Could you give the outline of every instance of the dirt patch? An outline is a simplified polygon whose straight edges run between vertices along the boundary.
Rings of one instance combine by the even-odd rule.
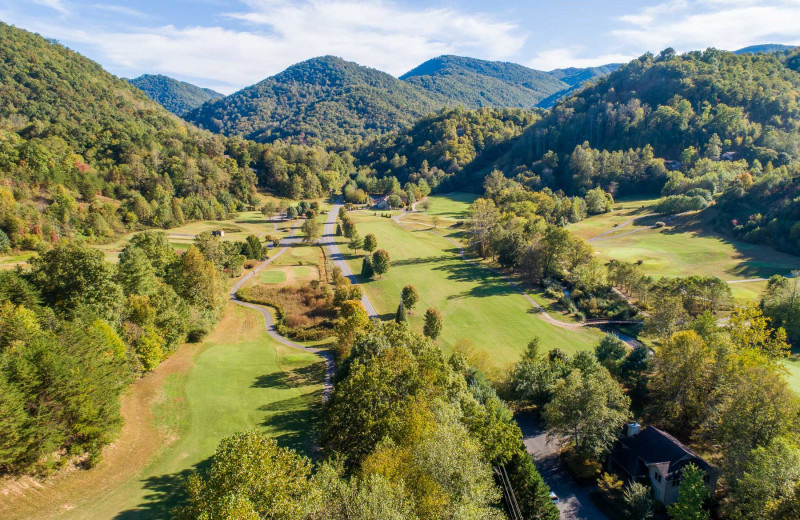
[[[101,463],[89,470],[66,470],[45,479],[25,477],[0,481],[0,518],[7,520],[27,520],[51,518],[74,508],[82,502],[90,502],[95,498],[109,493],[129,479],[135,478],[157,453],[172,442],[167,432],[154,426],[152,412],[153,406],[162,399],[162,387],[170,376],[184,373],[191,369],[195,355],[201,348],[202,344],[184,344],[154,371],[132,384],[121,399],[121,412],[125,422],[118,440],[104,448]]]

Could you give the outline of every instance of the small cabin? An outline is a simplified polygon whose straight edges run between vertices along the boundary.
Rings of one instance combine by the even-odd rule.
[[[211,233],[212,236],[223,237],[224,237],[225,233],[224,230],[212,230]]]

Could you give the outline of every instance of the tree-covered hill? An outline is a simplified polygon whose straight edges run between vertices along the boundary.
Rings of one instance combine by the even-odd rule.
[[[736,54],[748,54],[767,53],[788,51],[795,48],[795,46],[780,44],[761,44],[759,45],[754,45],[742,48],[733,52]]]
[[[402,182],[423,179],[434,189],[467,168],[479,170],[492,164],[524,130],[541,117],[541,111],[488,108],[469,110],[458,107],[433,114],[418,121],[412,127],[380,137],[357,150],[356,155],[360,165],[369,172],[382,177],[395,176]],[[446,189],[446,184],[439,189]]]
[[[52,41],[5,24],[0,24],[0,203],[0,231],[9,237],[12,246],[32,248],[76,234],[100,238],[142,225],[169,227],[186,219],[223,217],[251,200],[255,178],[240,141],[233,141],[198,130],[182,121],[127,82],[108,73],[96,63]]]
[[[145,74],[134,79],[127,80],[141,90],[149,97],[163,106],[172,113],[181,116],[187,112],[200,106],[207,101],[221,98],[225,96],[209,88],[202,88],[187,82],[180,81],[164,75],[157,75]]]
[[[239,135],[261,142],[269,142],[281,138],[293,138],[301,141],[308,138],[337,139],[374,135],[397,129],[445,105],[444,100],[385,73],[331,56],[326,56],[309,60],[292,66],[280,73],[213,103],[207,104],[187,114],[187,119],[209,130],[230,135]]]
[[[571,86],[547,73],[513,63],[488,61],[458,56],[441,56],[427,61],[399,78],[469,108],[490,107],[533,108],[543,99],[567,89]]]
[[[615,163],[573,160],[575,151],[586,143],[587,149],[611,152],[650,148],[649,155],[679,162],[685,167],[704,154],[718,160],[727,151],[727,158],[758,160],[763,164],[784,165],[800,157],[800,106],[797,101],[800,84],[800,75],[785,65],[792,59],[786,54],[737,55],[728,51],[710,50],[677,55],[669,49],[656,56],[648,54],[623,66],[597,83],[558,103],[548,115],[525,132],[498,164],[506,173],[537,177],[546,172],[558,186],[568,190],[579,189],[601,182],[626,183],[620,175],[605,176]],[[547,165],[541,162],[547,156]]]

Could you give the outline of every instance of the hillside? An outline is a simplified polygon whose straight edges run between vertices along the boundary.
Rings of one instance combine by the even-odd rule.
[[[302,140],[311,138],[328,139],[339,139],[373,135],[397,129],[445,105],[444,100],[385,73],[331,56],[326,56],[309,60],[292,66],[280,73],[213,103],[205,105],[187,114],[186,118],[204,128],[229,135],[239,135],[261,142],[290,137]]]
[[[466,168],[477,169],[493,163],[524,130],[541,117],[540,112],[515,109],[484,108],[473,110],[459,108],[443,111],[421,119],[409,128],[376,139],[354,152],[361,165],[373,170],[380,176],[395,176],[401,181],[424,179],[432,188],[447,189],[447,184],[439,185],[449,180]]]
[[[127,81],[141,90],[150,98],[163,106],[172,113],[180,116],[210,100],[221,98],[225,96],[211,89],[198,87],[198,86],[162,75],[146,74]]]
[[[190,127],[127,82],[104,71],[100,65],[60,45],[23,30],[0,23],[0,159],[0,235],[9,235],[12,245],[33,249],[43,242],[51,242],[77,234],[100,239],[140,225],[167,227],[195,218],[219,218],[251,199],[255,178],[249,168],[242,168],[225,153],[238,157],[241,151],[231,149],[227,140]]]
[[[800,122],[800,110],[796,102],[796,93],[800,87],[800,75],[786,66],[786,56],[779,54],[742,55],[712,49],[679,55],[666,50],[657,56],[646,55],[623,66],[597,83],[560,102],[548,115],[529,129],[498,164],[503,171],[541,179],[544,172],[558,186],[568,190],[580,190],[599,183],[607,188],[614,184],[621,193],[646,187],[650,192],[659,190],[666,180],[666,171],[663,167],[647,169],[652,156],[680,162],[686,172],[702,156],[718,160],[723,152],[731,152],[728,158],[757,160],[763,165],[772,162],[774,166],[786,164],[800,157],[800,140],[797,133]],[[626,152],[641,149],[642,170],[635,174],[627,172],[594,152]],[[584,142],[590,152],[579,157],[574,154]],[[540,162],[549,152],[556,154],[545,162]]]
[[[490,107],[533,108],[543,99],[568,88],[570,86],[545,72],[532,69],[513,63],[488,61],[465,57],[453,56],[441,56],[423,63],[399,78],[428,91],[445,97],[468,108]]]
[[[735,54],[749,54],[766,53],[781,52],[793,49],[795,48],[795,46],[782,44],[762,44],[745,47],[734,51]]]

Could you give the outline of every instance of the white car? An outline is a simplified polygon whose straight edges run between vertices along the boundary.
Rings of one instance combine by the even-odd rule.
[[[549,493],[549,497],[554,504],[558,504],[559,503],[559,499],[557,495],[553,492],[552,491]]]

